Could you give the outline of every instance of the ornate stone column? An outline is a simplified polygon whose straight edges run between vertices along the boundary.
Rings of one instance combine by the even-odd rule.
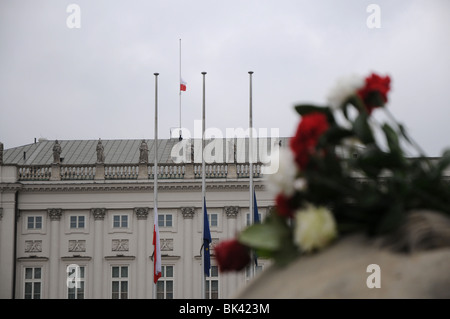
[[[59,294],[58,290],[59,286],[59,262],[60,256],[59,252],[60,242],[60,221],[62,214],[62,209],[56,208],[51,208],[47,210],[50,221],[50,253],[49,260],[50,258],[49,267],[49,299],[55,299],[59,298]]]
[[[147,280],[148,276],[146,271],[147,267],[146,266],[147,258],[146,254],[147,250],[147,236],[146,227],[149,210],[149,207],[137,207],[139,208],[134,208],[134,212],[136,215],[138,222],[137,245],[137,274],[138,278],[137,283],[137,293],[136,295],[138,299],[142,299],[147,298],[146,293],[146,288],[147,286],[151,287],[150,283]]]
[[[93,280],[90,282],[93,283],[93,298],[96,299],[104,298],[102,289],[103,285],[103,259],[104,255],[103,248],[103,239],[104,241],[103,230],[104,226],[103,222],[106,212],[106,208],[94,208],[90,210],[94,217],[94,254],[93,252],[94,260],[94,267]]]
[[[187,274],[191,274],[183,276],[183,296],[194,296],[193,286],[194,288],[193,277],[193,270],[194,258],[193,241],[194,235],[193,224],[193,220],[195,213],[195,207],[182,207],[181,211],[184,221],[183,226],[184,224],[182,238],[184,239],[183,244],[183,250],[184,254],[183,259],[183,271]]]
[[[237,227],[237,218],[239,211],[239,206],[225,206],[224,211],[227,218],[227,238],[234,238],[238,230]],[[230,297],[230,293],[237,291],[240,283],[240,279],[241,273],[237,273],[233,272],[228,275],[228,281],[223,281],[226,286],[224,288],[225,294],[224,298]],[[244,279],[245,281],[245,276]]]

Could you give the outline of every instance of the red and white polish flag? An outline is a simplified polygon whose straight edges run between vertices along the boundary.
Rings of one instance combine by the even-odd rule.
[[[180,91],[186,91],[186,87],[187,83],[182,79],[180,79]]]

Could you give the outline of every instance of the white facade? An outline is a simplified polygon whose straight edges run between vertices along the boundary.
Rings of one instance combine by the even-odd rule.
[[[65,160],[61,163],[43,164],[23,163],[11,160],[15,151],[21,154],[22,150],[6,150],[0,168],[0,298],[154,298],[153,283],[153,190],[152,165],[147,163],[129,164],[125,174],[123,170],[111,168],[124,167],[124,163],[105,163],[71,164]],[[158,298],[201,298],[201,253],[203,222],[201,187],[197,163],[171,165],[158,179],[158,210],[163,276],[158,282]],[[213,245],[220,240],[232,238],[249,223],[249,179],[243,165],[233,162],[220,165],[219,173],[213,173],[213,166],[207,175],[206,201]],[[217,266],[212,248],[211,273],[206,285],[209,297],[230,298],[250,279],[246,271],[235,273],[217,273]],[[273,204],[273,198],[265,191],[262,176],[255,172],[254,182],[259,212],[263,218]],[[33,156],[37,160],[44,147],[38,144],[34,150],[28,150],[21,160],[26,160]],[[69,288],[67,280],[75,277],[75,269],[81,280],[80,288]],[[265,268],[271,261],[259,259],[259,266]],[[172,174],[174,166],[182,166],[182,173]],[[74,264],[81,268],[69,268]]]

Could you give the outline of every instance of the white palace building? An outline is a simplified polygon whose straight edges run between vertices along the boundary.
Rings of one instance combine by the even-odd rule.
[[[202,182],[201,143],[183,142],[186,160],[180,163],[173,156],[174,147],[180,146],[178,139],[158,140],[158,209],[162,270],[163,275],[158,281],[155,297],[153,286],[152,236],[153,232],[154,182],[154,140],[71,140],[55,141],[41,140],[32,144],[3,150],[0,142],[0,298],[80,299],[139,298],[201,298],[202,263]],[[217,162],[206,161],[206,203],[212,239],[211,274],[206,279],[205,298],[230,298],[250,280],[249,270],[232,273],[220,273],[214,258],[214,243],[231,238],[250,223],[249,204],[249,164],[246,140],[235,140],[216,139],[216,148],[212,153]],[[262,164],[258,162],[253,165],[253,180],[259,213],[262,220],[274,203],[273,199],[265,189],[261,168]],[[285,145],[287,138],[269,139],[268,150],[274,145]],[[81,283],[77,287],[68,283],[75,268]],[[270,260],[259,259],[258,271],[270,264]]]

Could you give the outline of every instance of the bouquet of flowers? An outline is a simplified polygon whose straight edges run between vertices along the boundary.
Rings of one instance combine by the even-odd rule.
[[[390,77],[372,74],[367,77],[353,75],[340,79],[327,97],[328,105],[323,106],[304,104],[294,107],[301,117],[295,136],[290,139],[289,147],[279,149],[279,153],[275,154],[275,160],[279,160],[279,172],[267,176],[267,187],[274,195],[276,205],[262,223],[251,225],[238,234],[236,238],[219,243],[215,248],[216,257],[221,271],[241,270],[251,261],[250,252],[254,251],[259,257],[272,258],[278,264],[285,264],[302,254],[312,253],[324,248],[337,238],[353,232],[364,232],[370,236],[384,235],[396,231],[414,209],[430,209],[450,216],[450,189],[443,176],[443,171],[450,163],[450,151],[445,151],[438,161],[431,161],[405,130],[404,126],[397,122],[386,107],[391,82]],[[390,123],[378,123],[371,114],[377,109],[384,110]],[[413,148],[420,154],[415,157],[406,157],[405,145]],[[381,133],[384,143],[376,136],[375,132]]]

